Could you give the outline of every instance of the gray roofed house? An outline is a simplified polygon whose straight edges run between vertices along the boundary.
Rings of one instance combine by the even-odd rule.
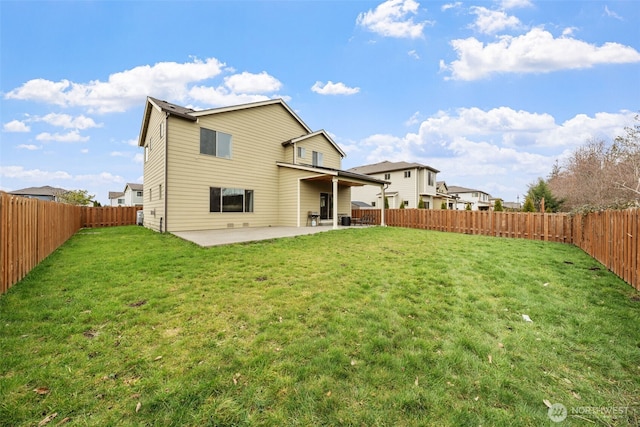
[[[437,198],[436,177],[438,170],[430,166],[414,162],[396,162],[384,161],[378,163],[354,167],[347,171],[366,175],[390,182],[385,195],[389,208],[398,208],[402,205],[408,208],[415,208],[423,206],[428,209],[437,208],[441,205],[435,203]],[[384,206],[381,192],[374,187],[360,187],[352,189],[352,200],[363,201],[374,206]]]
[[[127,183],[125,186],[124,191],[119,192],[115,191],[110,191],[109,194],[110,206],[143,206],[143,200],[144,188],[143,184],[133,183]]]
[[[490,194],[481,190],[458,186],[448,186],[448,194],[460,197],[457,201],[457,209],[465,209],[467,204],[471,204],[471,210],[488,210],[492,207],[491,196]]]
[[[50,186],[43,186],[41,187],[30,187],[13,191],[7,193],[9,194],[16,195],[29,198],[35,198],[40,200],[53,201],[58,201],[58,196],[67,192],[68,190],[61,188],[54,187]]]

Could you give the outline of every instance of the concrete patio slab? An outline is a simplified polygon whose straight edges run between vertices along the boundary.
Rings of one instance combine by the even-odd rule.
[[[293,227],[276,226],[276,227],[235,228],[225,229],[176,232],[171,233],[181,238],[192,242],[203,247],[207,247],[237,243],[248,242],[312,234],[334,230],[332,226],[302,227]],[[350,227],[338,227],[338,229],[348,228]]]

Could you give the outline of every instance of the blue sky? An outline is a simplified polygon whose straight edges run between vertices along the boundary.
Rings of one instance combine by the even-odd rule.
[[[448,2],[404,0],[376,1],[0,1],[0,190],[10,191],[26,187],[47,185],[87,190],[106,205],[109,191],[122,191],[127,182],[142,182],[142,151],[136,145],[147,95],[188,107],[203,109],[282,97],[313,130],[325,129],[346,152],[343,169],[386,160],[420,162],[441,170],[437,178],[453,185],[476,188],[514,202],[537,177],[546,177],[555,161],[562,162],[574,149],[590,139],[612,139],[630,125],[640,109],[640,1],[552,1],[518,0]]]

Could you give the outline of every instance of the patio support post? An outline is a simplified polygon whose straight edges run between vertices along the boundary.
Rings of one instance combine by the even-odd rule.
[[[386,200],[385,191],[385,185],[382,185],[381,188],[382,201],[381,206],[381,226],[386,226],[385,221],[385,198]]]
[[[333,229],[337,229],[338,227],[338,178],[334,176],[332,179],[333,189]]]

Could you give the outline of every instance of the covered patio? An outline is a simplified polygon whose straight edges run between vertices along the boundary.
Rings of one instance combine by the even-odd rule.
[[[329,210],[327,217],[332,220],[332,228],[337,229],[340,225],[339,217],[350,215],[351,193],[350,188],[354,186],[373,185],[379,187],[384,201],[385,191],[390,182],[370,177],[371,176],[341,170],[317,166],[301,165],[278,162],[277,166],[301,173],[298,179],[295,197],[297,201],[296,206],[297,227],[303,227],[307,224],[302,222],[311,213],[321,213],[317,210],[312,208],[308,201],[317,195],[308,189],[303,189],[303,184],[317,184],[326,188],[327,193],[323,193],[316,189],[318,195],[327,194],[331,195],[331,202],[326,206]],[[381,226],[385,226],[385,219],[384,204],[380,207],[381,215]],[[340,212],[340,205],[349,207],[348,212]],[[304,174],[306,172],[311,174]]]

